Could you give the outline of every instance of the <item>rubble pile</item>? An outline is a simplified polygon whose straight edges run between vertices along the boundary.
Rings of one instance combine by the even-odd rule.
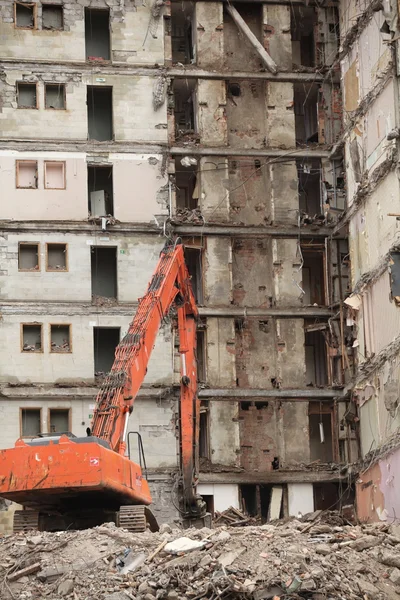
[[[84,531],[71,531],[56,533],[29,532],[0,537],[0,599],[5,600],[65,599],[70,600],[177,600],[224,599],[283,600],[296,599],[327,600],[337,598],[349,600],[400,600],[400,524],[349,525],[347,521],[337,516],[326,519],[319,515],[309,522],[295,519],[255,526],[229,527],[180,530],[163,525],[159,533],[133,534],[109,524]]]

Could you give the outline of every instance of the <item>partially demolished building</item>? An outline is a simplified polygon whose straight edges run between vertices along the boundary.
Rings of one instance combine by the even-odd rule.
[[[199,393],[201,400],[199,489],[211,512],[233,506],[264,518],[336,507],[354,500],[350,464],[359,461],[360,436],[363,456],[378,449],[396,428],[398,393],[396,275],[396,211],[400,213],[396,159],[398,112],[393,37],[397,22],[389,7],[366,3],[362,17],[360,2],[246,1],[236,3],[208,0],[136,2],[132,0],[72,0],[44,2],[2,0],[0,27],[1,302],[1,448],[41,433],[68,431],[83,435],[90,422],[97,384],[112,365],[115,346],[123,336],[150,277],[166,237],[182,237],[201,317],[198,334]],[[160,520],[179,518],[178,469],[179,461],[177,393],[179,370],[176,337],[166,322],[157,341],[146,380],[134,408],[130,428],[142,435],[155,505]],[[362,516],[373,518],[369,504],[384,468],[378,461],[357,486]]]

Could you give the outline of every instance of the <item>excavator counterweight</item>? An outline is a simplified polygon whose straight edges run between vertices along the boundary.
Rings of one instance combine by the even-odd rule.
[[[176,242],[165,245],[145,296],[139,300],[138,308],[126,334],[116,348],[114,363],[97,395],[92,423],[85,437],[76,437],[71,434],[53,434],[26,441],[20,438],[12,449],[0,450],[0,496],[23,505],[28,510],[16,511],[18,527],[23,528],[24,519],[30,524],[34,521],[33,512],[37,515],[37,526],[41,529],[56,529],[89,527],[110,520],[136,531],[146,526],[145,515],[152,530],[157,529],[157,523],[146,508],[152,501],[148,483],[140,467],[126,456],[128,421],[136,397],[145,377],[149,360],[160,325],[173,306],[177,313],[181,360],[181,389],[179,410],[181,458],[180,462],[181,488],[183,499],[182,514],[190,520],[204,516],[204,504],[196,494],[195,485],[198,466],[198,450],[199,402],[197,394],[196,335],[196,320],[198,313],[185,262],[183,244]]]

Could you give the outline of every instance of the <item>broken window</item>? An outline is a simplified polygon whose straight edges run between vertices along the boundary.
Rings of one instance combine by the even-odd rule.
[[[71,429],[70,424],[70,409],[49,408],[48,423],[48,433],[56,433],[61,434],[70,432]]]
[[[68,271],[67,258],[67,244],[63,243],[47,243],[46,246],[46,271]]]
[[[191,277],[191,282],[193,291],[196,301],[196,303],[201,305],[203,302],[203,293],[202,262],[202,248],[190,247],[185,246],[184,255],[185,253],[185,259],[188,270]]]
[[[112,114],[112,88],[95,86],[87,86],[87,100],[88,122],[88,139],[100,141],[113,140]]]
[[[112,166],[100,166],[88,165],[88,188],[89,212],[92,217],[100,217],[114,214],[113,199],[113,171]]]
[[[86,58],[89,60],[110,60],[110,39],[109,10],[101,10],[89,8],[85,8],[85,32]]]
[[[318,23],[318,15],[315,7],[307,6],[291,6],[291,26],[292,54],[293,64],[298,66],[300,65],[310,67],[315,66],[315,54],[316,54],[314,33]]]
[[[274,506],[271,506],[272,491],[272,486],[264,484],[259,484],[257,485],[242,485],[239,487],[242,507],[242,510],[248,515],[254,517],[261,517],[262,522],[273,519],[277,519],[283,516],[282,492],[275,503],[274,501]],[[275,486],[276,489],[282,490],[281,486]]]
[[[25,28],[34,29],[36,26],[36,4],[31,4],[15,2],[14,7],[14,20],[16,28]]]
[[[42,431],[41,426],[41,409],[31,408],[20,408],[20,433],[21,437],[35,437],[39,435]]]
[[[94,327],[93,331],[94,337],[94,369],[96,377],[104,375],[110,371],[114,361],[115,355],[115,350],[119,343],[120,339],[120,328],[98,327]]]
[[[71,342],[71,326],[62,324],[50,324],[50,351],[53,353],[67,353],[72,351]]]
[[[38,189],[38,170],[37,161],[20,161],[16,161],[16,187],[24,189]]]
[[[327,385],[327,355],[325,338],[322,331],[305,331],[305,349],[306,371],[306,385],[317,386],[322,386]]]
[[[316,246],[318,245],[308,246],[302,245],[301,249],[303,258],[302,277],[302,282],[301,286],[304,292],[302,299],[303,304],[308,305],[314,305],[316,304],[321,306],[326,304],[324,267],[325,254],[324,245]]]
[[[66,109],[65,88],[65,84],[45,84],[45,109],[53,109],[62,110]]]
[[[182,210],[186,209],[193,210],[198,207],[198,202],[199,192],[197,166],[195,165],[191,165],[187,167],[182,166],[181,161],[176,158],[175,165],[175,181],[176,203],[176,207],[178,210],[178,215],[180,209]]]
[[[17,104],[18,108],[25,109],[37,109],[37,83],[29,83],[17,82]]]
[[[22,346],[21,351],[26,352],[42,352],[42,324],[32,323],[34,324],[22,324]]]
[[[117,298],[117,249],[114,247],[99,247],[93,246],[91,249],[91,270],[92,292],[92,302],[101,302],[101,298]]]
[[[183,136],[192,135],[196,133],[195,114],[194,108],[195,104],[194,101],[196,84],[195,80],[190,79],[178,80],[173,81],[174,106],[175,130],[176,138],[178,139]]]
[[[309,404],[309,428],[310,450],[310,461],[318,460],[324,463],[328,463],[334,461],[332,426],[333,418],[332,408],[321,403],[314,402]]]
[[[42,4],[42,29],[47,30],[63,30],[63,6],[54,4]]]
[[[44,189],[66,189],[65,166],[65,162],[61,161],[44,161]]]
[[[210,459],[210,433],[209,410],[208,403],[206,404],[202,403],[200,410],[199,438],[199,457],[201,458]]]
[[[19,242],[18,247],[18,271],[39,271],[39,243]]]
[[[313,143],[318,143],[319,139],[318,112],[319,86],[316,84],[300,84],[294,84],[294,103],[296,144]]]
[[[177,3],[171,2],[171,26],[172,48],[172,59],[173,63],[190,64],[194,62],[193,31],[192,27],[193,15],[193,4],[188,2]]]

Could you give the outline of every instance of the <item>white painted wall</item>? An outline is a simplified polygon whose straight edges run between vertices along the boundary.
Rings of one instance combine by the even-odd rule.
[[[239,509],[239,489],[237,484],[200,484],[197,486],[197,490],[200,495],[212,495],[214,498],[214,509],[219,512],[223,511],[232,506],[233,507]]]
[[[313,485],[310,483],[294,483],[292,484],[288,484],[288,504],[289,516],[293,516],[297,517],[299,513],[304,514],[314,511]]]

